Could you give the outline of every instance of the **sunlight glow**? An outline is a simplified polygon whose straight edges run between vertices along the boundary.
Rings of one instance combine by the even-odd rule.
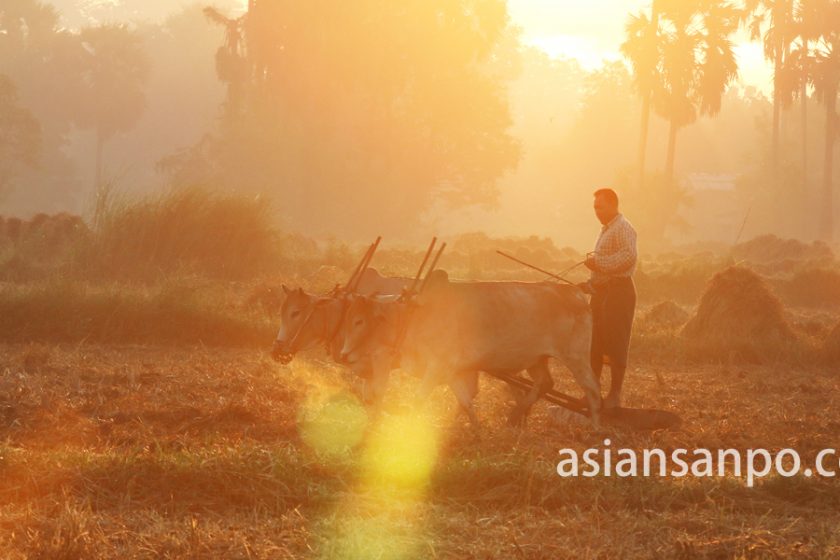
[[[417,414],[411,413],[384,417],[369,441],[363,461],[366,477],[371,487],[381,483],[390,484],[411,492],[418,492],[425,487],[437,458],[438,433],[430,418]]]
[[[620,53],[601,50],[594,38],[572,35],[551,35],[525,38],[526,43],[543,51],[552,58],[559,58],[576,59],[585,70],[590,71],[601,68],[607,62],[621,59]]]

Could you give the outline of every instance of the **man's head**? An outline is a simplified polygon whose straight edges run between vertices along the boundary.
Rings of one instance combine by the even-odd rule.
[[[594,208],[596,216],[602,224],[608,224],[618,213],[619,200],[615,191],[608,188],[604,188],[594,191]]]

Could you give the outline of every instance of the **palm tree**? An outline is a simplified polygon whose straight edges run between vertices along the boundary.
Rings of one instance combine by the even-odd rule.
[[[205,7],[203,13],[211,21],[225,28],[225,43],[216,51],[216,71],[220,80],[227,83],[228,87],[227,98],[225,108],[227,121],[239,114],[242,105],[245,85],[248,75],[248,65],[245,52],[246,39],[245,34],[245,28],[248,12],[236,18],[226,16],[212,7]],[[249,11],[252,7],[253,0],[249,4]]]
[[[808,128],[807,124],[808,112],[808,89],[812,82],[812,70],[814,57],[812,43],[817,37],[818,29],[813,29],[814,17],[805,15],[806,4],[800,2],[797,6],[791,30],[791,48],[787,53],[781,74],[777,77],[782,105],[786,108],[790,106],[795,99],[799,99],[801,114],[801,138],[802,180],[803,190],[807,189],[808,161]]]
[[[696,120],[698,114],[713,116],[720,111],[723,94],[728,86],[737,76],[737,65],[730,36],[738,29],[739,11],[730,2],[711,0],[661,0],[660,9],[661,37],[660,45],[662,56],[657,72],[659,78],[653,94],[653,108],[670,123],[668,147],[665,169],[665,176],[669,185],[673,186],[677,135],[680,129]]]
[[[621,52],[628,60],[632,66],[635,86],[642,99],[642,105],[638,161],[639,187],[643,188],[651,104],[657,77],[657,69],[662,56],[659,46],[659,29],[658,0],[653,0],[651,7],[651,14],[649,18],[643,11],[630,16],[626,27],[626,40],[621,46]]]
[[[772,127],[772,159],[774,168],[779,164],[779,144],[781,120],[782,90],[780,80],[791,43],[794,25],[794,0],[744,0],[743,19],[747,21],[753,41],[762,39],[762,29],[766,27],[763,37],[765,58],[774,64],[773,122]]]
[[[814,33],[814,44],[811,68],[811,75],[815,96],[825,106],[825,144],[822,189],[822,212],[820,220],[820,237],[827,241],[833,240],[833,229],[834,207],[832,178],[833,170],[833,155],[836,138],[837,111],[836,107],[838,91],[840,87],[840,0],[803,0],[803,24]]]

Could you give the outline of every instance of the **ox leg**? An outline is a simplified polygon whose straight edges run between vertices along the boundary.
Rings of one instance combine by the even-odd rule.
[[[373,405],[374,409],[378,412],[381,407],[383,398],[388,385],[391,369],[391,362],[390,355],[384,354],[373,354],[371,361],[371,371],[365,386],[364,398],[367,404]]]
[[[527,370],[529,375],[534,381],[533,388],[520,397],[517,404],[512,410],[508,419],[508,424],[514,426],[523,425],[534,403],[538,401],[547,391],[553,387],[553,382],[548,365],[548,358],[543,358],[538,363]]]
[[[600,387],[594,375],[588,358],[566,357],[565,362],[566,366],[570,369],[579,385],[583,388],[589,409],[591,412],[591,420],[596,430],[600,425],[600,416],[601,404]]]
[[[462,411],[468,415],[473,430],[478,433],[480,429],[480,425],[473,406],[473,399],[477,392],[477,380],[478,376],[477,372],[468,372],[470,373],[461,374],[454,377],[449,384],[457,399]]]
[[[443,372],[451,372],[451,368],[446,368],[445,365],[437,362],[431,362],[426,364],[423,369],[421,381],[416,393],[417,404],[421,406],[429,401],[432,391],[443,382]]]

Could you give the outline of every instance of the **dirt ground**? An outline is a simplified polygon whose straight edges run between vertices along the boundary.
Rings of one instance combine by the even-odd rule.
[[[545,404],[538,404],[524,431],[505,426],[510,395],[497,381],[483,378],[476,408],[484,426],[476,436],[445,387],[436,391],[422,419],[405,412],[416,379],[396,373],[388,396],[393,405],[378,418],[367,414],[348,389],[354,380],[315,354],[281,367],[256,350],[81,345],[0,345],[0,557],[9,558],[689,558],[837,557],[840,553],[840,491],[836,479],[768,476],[751,488],[736,477],[562,478],[556,472],[560,449],[598,447],[609,437],[613,448],[795,448],[810,465],[817,451],[837,444],[840,378],[829,369],[778,366],[680,365],[663,360],[637,361],[628,373],[625,405],[677,410],[685,420],[679,430],[637,434],[608,427],[596,432],[586,423],[551,423]],[[557,387],[579,395],[568,373],[557,370]]]

